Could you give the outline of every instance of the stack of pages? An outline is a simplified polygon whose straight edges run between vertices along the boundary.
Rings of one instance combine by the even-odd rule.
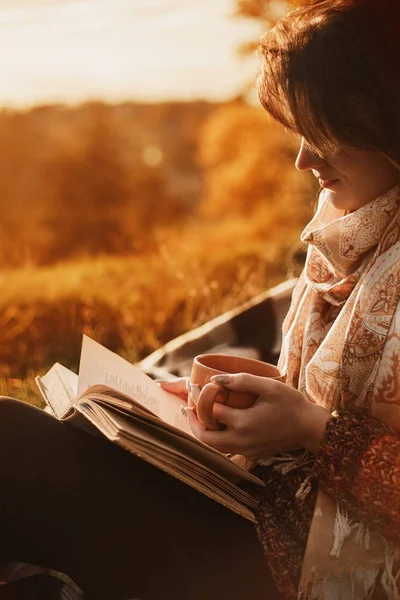
[[[254,521],[254,511],[256,504],[254,498],[237,485],[239,481],[247,481],[263,486],[261,481],[239,465],[234,457],[229,457],[202,443],[193,436],[181,411],[182,402],[178,397],[163,390],[151,378],[138,368],[84,335],[80,362],[79,376],[57,363],[44,376],[36,378],[38,386],[48,406],[48,410],[61,420],[66,421],[90,433],[104,436],[142,459],[163,470],[249,520]]]

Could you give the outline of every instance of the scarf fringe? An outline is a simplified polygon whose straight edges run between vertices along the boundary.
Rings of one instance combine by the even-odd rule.
[[[368,526],[363,522],[353,524],[353,528],[357,528],[357,531],[355,539],[355,543],[359,545],[364,546],[366,550],[370,550],[370,531]]]
[[[295,469],[310,466],[314,463],[314,458],[307,449],[297,456],[293,456],[292,454],[284,453],[277,456],[274,456],[258,461],[258,464],[267,467],[272,466],[273,470],[280,472],[283,476]],[[306,477],[295,494],[295,498],[300,501],[303,502],[310,492],[312,488],[311,480],[316,476],[312,473]]]
[[[360,576],[361,571],[350,572],[346,571],[341,575],[329,575],[318,579],[314,571],[311,578],[303,589],[299,590],[297,598],[299,600],[350,600],[373,600],[374,595],[376,588],[376,584],[378,573],[374,576],[374,581],[368,581],[366,571],[363,572],[364,590],[360,589],[360,578],[357,582],[356,578]],[[397,596],[391,596],[389,591],[386,600],[397,600]],[[333,582],[337,584],[334,590]],[[362,597],[359,595],[361,591]]]
[[[315,477],[312,473],[303,481],[301,485],[297,491],[295,495],[295,498],[303,502],[310,492],[312,488],[311,480]]]
[[[349,518],[345,509],[341,508],[338,502],[337,504],[336,515],[335,519],[333,535],[334,535],[334,543],[330,553],[331,556],[338,558],[340,554],[343,544],[350,535],[352,530],[352,523]]]
[[[399,577],[400,579],[400,567],[395,575],[394,571],[395,567],[395,562],[398,562],[399,558],[399,552],[393,543],[389,543],[385,542],[385,565],[381,580],[385,592],[390,600],[400,600]]]
[[[337,503],[337,507],[333,535],[334,533],[334,543],[330,553],[331,556],[338,558],[340,555],[343,544],[350,535],[353,530],[356,530],[356,535],[354,540],[355,544],[363,546],[366,550],[370,550],[370,531],[368,525],[363,522],[354,522],[349,518],[346,510]]]
[[[274,456],[258,461],[258,464],[268,467],[272,466],[274,470],[281,473],[284,475],[295,469],[313,464],[314,458],[308,450],[304,450],[299,456],[293,456],[293,454],[283,453],[277,456]]]
[[[334,533],[334,543],[330,555],[335,558],[339,557],[344,543],[354,529],[356,530],[355,543],[364,546],[368,551],[370,547],[370,531],[368,525],[362,522],[353,522],[349,517],[346,510],[337,503],[337,507],[333,535]],[[381,583],[386,596],[387,600],[400,600],[400,567],[395,566],[399,561],[400,557],[398,548],[392,543],[388,543],[383,537],[382,540],[385,545],[385,551],[383,571],[381,571]],[[314,572],[312,580],[307,583],[305,590],[300,592],[298,598],[300,600],[323,600],[325,587],[332,576],[328,576],[317,580]],[[365,580],[364,599],[369,600],[373,598],[376,583],[378,578],[378,573],[374,584],[370,585]],[[350,579],[352,594],[352,599],[357,600],[355,594],[355,573],[347,573]],[[341,600],[343,595],[342,577],[337,576],[338,588],[336,600]],[[315,596],[314,589],[317,594]]]

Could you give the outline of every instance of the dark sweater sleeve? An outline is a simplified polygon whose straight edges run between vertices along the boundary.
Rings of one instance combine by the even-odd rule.
[[[334,412],[328,422],[314,467],[316,476],[329,495],[340,502],[354,518],[364,520],[390,539],[400,540],[400,435],[379,420],[364,413]]]

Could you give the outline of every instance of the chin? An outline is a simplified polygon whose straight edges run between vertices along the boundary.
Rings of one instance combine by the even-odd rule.
[[[326,202],[335,209],[349,212],[353,212],[359,208],[359,202],[357,203],[354,198],[349,195],[345,193],[338,192],[334,192],[327,189],[324,195]]]

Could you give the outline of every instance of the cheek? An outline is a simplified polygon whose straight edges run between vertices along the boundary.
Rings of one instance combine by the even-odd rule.
[[[342,172],[342,180],[345,185],[352,189],[354,193],[361,196],[365,200],[370,201],[388,191],[398,183],[400,183],[400,169],[393,165],[383,156],[377,152],[352,150],[340,156],[340,160],[337,164],[337,169]]]
[[[337,169],[340,182],[333,190],[337,194],[337,199],[335,203],[337,207],[338,202],[347,202],[352,205],[345,208],[355,210],[368,203],[388,191],[400,182],[400,171],[379,155],[375,154],[370,154],[367,159],[354,161],[346,165],[337,164]]]

